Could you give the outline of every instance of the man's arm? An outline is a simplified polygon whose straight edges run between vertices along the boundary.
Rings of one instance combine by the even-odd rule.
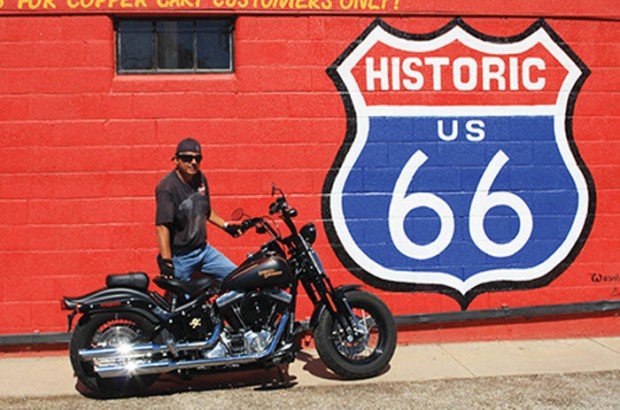
[[[160,269],[160,274],[165,277],[171,278],[174,277],[174,265],[172,261],[172,257],[170,241],[170,232],[168,227],[164,225],[156,225],[157,240],[160,253],[157,259],[158,265]]]
[[[215,212],[216,211],[211,210],[211,215],[210,213],[209,221],[224,230],[230,235],[234,237],[238,237],[238,236],[242,235],[241,225],[228,223]]]
[[[222,218],[213,210],[212,209],[208,220],[212,223],[221,228],[222,229],[224,229],[226,225],[226,221]]]
[[[172,257],[170,241],[170,231],[168,227],[164,225],[156,225],[157,241],[160,254],[162,259],[171,259]]]

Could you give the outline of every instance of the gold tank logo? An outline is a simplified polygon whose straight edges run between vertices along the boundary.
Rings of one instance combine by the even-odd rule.
[[[201,326],[201,319],[199,318],[194,318],[190,321],[189,325],[194,329],[195,329],[200,326]]]
[[[276,276],[282,275],[282,271],[277,271],[273,269],[266,269],[268,270],[263,270],[258,272],[258,275],[265,279]]]

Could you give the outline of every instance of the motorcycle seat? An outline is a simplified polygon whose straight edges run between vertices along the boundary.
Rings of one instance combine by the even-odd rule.
[[[140,272],[131,272],[127,274],[118,274],[108,275],[106,278],[106,285],[108,288],[125,287],[132,288],[137,290],[146,291],[149,283],[149,279],[146,273]]]
[[[153,280],[156,285],[165,290],[182,297],[187,294],[193,297],[205,291],[217,283],[217,281],[209,276],[205,276],[185,282],[175,278],[167,278],[162,276],[158,276]]]

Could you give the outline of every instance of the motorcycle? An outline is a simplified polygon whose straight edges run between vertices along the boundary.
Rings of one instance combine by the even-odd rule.
[[[293,221],[298,211],[289,205],[283,192],[274,185],[271,194],[277,198],[269,205],[269,216],[251,218],[245,215],[236,215],[243,232],[253,228],[260,234],[268,234],[270,239],[219,284],[208,275],[186,282],[163,276],[155,277],[154,283],[165,291],[164,295],[148,290],[149,278],[142,272],[107,276],[106,287],[80,297],[63,297],[63,308],[72,311],[68,316],[69,331],[75,315],[81,315],[70,340],[70,361],[79,381],[96,395],[111,396],[137,393],[149,387],[162,374],[174,371],[184,375],[196,372],[256,365],[267,368],[293,362],[305,336],[313,336],[319,356],[329,369],[347,379],[363,379],[378,375],[387,367],[394,353],[396,342],[395,322],[389,308],[377,297],[360,289],[359,285],[333,286],[313,246],[317,230],[312,222],[298,230]],[[314,307],[311,319],[301,322],[295,319],[300,283]],[[273,215],[279,216],[290,233],[286,236],[282,235]]]

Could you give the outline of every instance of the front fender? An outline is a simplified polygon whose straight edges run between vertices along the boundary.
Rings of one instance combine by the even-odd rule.
[[[316,305],[310,320],[310,328],[313,329],[315,328],[321,315],[326,308],[325,302],[321,302]],[[361,288],[361,285],[342,285],[334,289],[334,297],[342,297],[345,293],[356,290]]]

